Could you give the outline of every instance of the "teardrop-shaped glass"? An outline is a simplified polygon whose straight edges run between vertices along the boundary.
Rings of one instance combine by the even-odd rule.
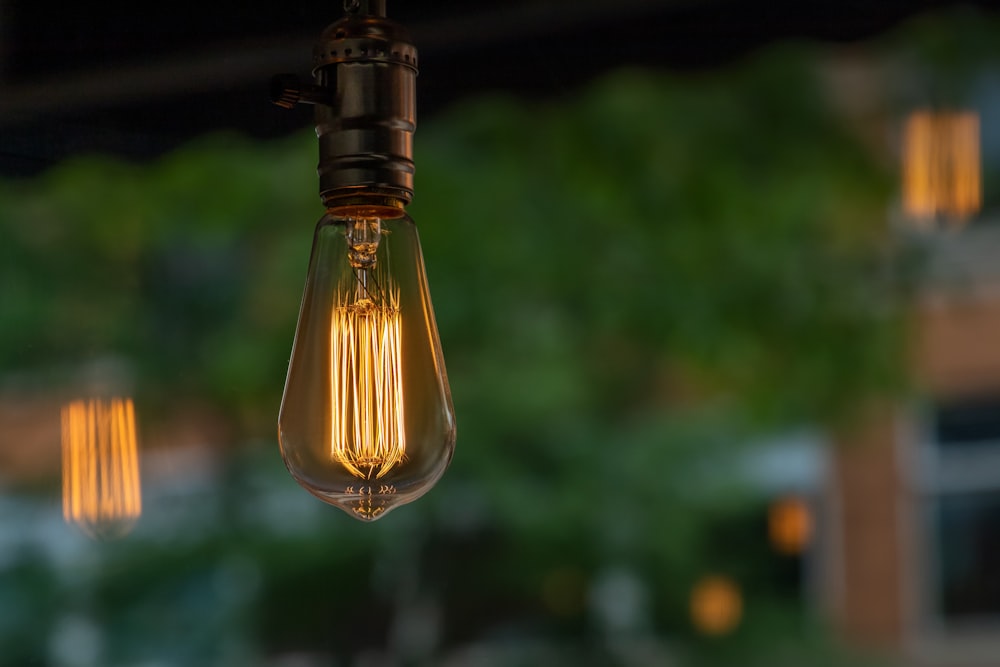
[[[451,460],[455,439],[454,412],[415,224],[401,209],[357,207],[325,216],[318,222],[278,422],[278,434],[283,458],[291,474],[306,490],[362,520],[376,520],[393,508],[422,496],[439,479]]]

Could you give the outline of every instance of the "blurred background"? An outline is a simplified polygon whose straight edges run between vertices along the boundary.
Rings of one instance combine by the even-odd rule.
[[[78,3],[57,8],[16,0],[0,2],[0,665],[70,667],[275,666],[827,666],[988,667],[1000,665],[1000,274],[1000,19],[985,3],[777,3],[654,1],[389,2],[389,16],[410,27],[421,54],[414,205],[457,414],[458,440],[453,465],[429,495],[374,524],[362,524],[302,491],[281,464],[275,425],[319,203],[310,111],[268,105],[267,77],[283,70],[307,73],[314,37],[341,14],[338,2],[285,5]],[[73,476],[89,464],[65,452],[88,418],[108,425],[92,446],[118,480],[120,496],[96,508]]]

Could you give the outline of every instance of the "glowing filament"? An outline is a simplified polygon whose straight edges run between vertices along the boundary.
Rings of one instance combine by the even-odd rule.
[[[905,124],[902,151],[902,196],[904,211],[916,220],[929,221],[940,215],[946,216],[956,223],[960,223],[980,210],[982,195],[978,113],[970,112],[940,112],[918,111],[911,114]]]
[[[390,291],[386,303],[377,304],[369,298],[340,298],[333,311],[331,329],[331,456],[357,477],[365,479],[379,479],[404,459],[405,451],[403,412],[401,348],[401,321],[398,303],[398,291]]]
[[[63,510],[65,520],[79,525],[91,538],[121,535],[130,530],[142,510],[137,454],[135,417],[132,399],[115,399],[107,402],[99,400],[73,401],[62,408]]]

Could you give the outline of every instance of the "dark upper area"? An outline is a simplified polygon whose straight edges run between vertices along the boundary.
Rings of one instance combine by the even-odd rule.
[[[282,71],[308,72],[312,41],[325,25],[342,15],[341,2],[239,3],[228,0],[139,4],[115,0],[56,4],[19,0],[0,1],[0,176],[14,177],[34,174],[66,157],[86,152],[108,152],[139,160],[153,156],[208,131],[231,128],[255,137],[277,137],[310,124],[309,109],[284,111],[268,104],[267,85],[270,74]],[[409,27],[420,51],[419,111],[422,118],[470,92],[501,89],[524,95],[558,95],[610,68],[632,64],[683,70],[719,67],[764,44],[785,39],[851,42],[879,34],[918,12],[961,3],[912,0],[816,0],[808,2],[729,0],[434,0],[388,0],[389,16]],[[982,1],[968,4],[991,7]]]

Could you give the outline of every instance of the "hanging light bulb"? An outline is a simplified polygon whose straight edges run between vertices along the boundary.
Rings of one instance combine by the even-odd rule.
[[[315,104],[320,153],[320,194],[327,210],[315,229],[312,252],[278,422],[278,435],[283,459],[294,478],[312,494],[367,522],[424,494],[441,476],[451,460],[455,438],[454,413],[416,228],[404,209],[413,195],[412,135],[415,128],[415,85],[417,54],[404,29],[385,18],[385,2],[345,0],[345,17],[326,28],[315,50],[314,85],[304,85],[288,74],[274,78],[272,101],[288,108],[299,102]]]
[[[961,227],[982,208],[982,170],[980,152],[980,122],[978,113],[971,111],[940,111],[918,110],[909,114],[903,127],[902,158],[902,202],[905,213],[918,226],[929,227],[938,220],[945,220],[955,227]]]
[[[62,456],[63,514],[66,522],[76,524],[89,536],[96,539],[109,539],[123,536],[132,529],[142,511],[134,406],[131,399],[114,398],[108,401],[97,399],[71,401],[63,407],[61,416],[62,436]]]

